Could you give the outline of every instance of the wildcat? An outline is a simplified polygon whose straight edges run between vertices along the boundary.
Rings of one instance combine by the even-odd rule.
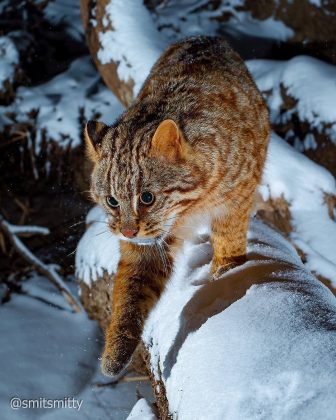
[[[104,208],[108,216],[109,229],[120,237],[121,257],[114,281],[112,304],[112,318],[106,332],[106,341],[102,361],[102,369],[105,374],[115,376],[125,368],[141,338],[144,322],[163,290],[173,268],[174,256],[186,237],[192,235],[198,216],[211,222],[213,254],[211,273],[214,280],[230,268],[245,261],[248,222],[252,207],[254,193],[261,177],[266,154],[270,131],[267,108],[243,61],[222,38],[195,37],[171,45],[153,67],[138,96],[133,103],[112,126],[90,121],[86,124],[85,135],[88,155],[94,163],[91,191],[93,199]]]

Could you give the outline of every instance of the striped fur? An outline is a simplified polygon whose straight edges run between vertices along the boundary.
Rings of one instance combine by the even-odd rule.
[[[108,214],[110,230],[121,237],[121,229],[130,228],[139,230],[136,239],[156,238],[156,242],[146,246],[136,245],[133,240],[122,242],[122,255],[118,272],[115,279],[112,321],[106,333],[106,344],[103,359],[103,372],[115,376],[125,367],[140,339],[144,321],[158,298],[171,271],[175,253],[185,238],[193,233],[195,216],[205,217],[212,223],[212,242],[214,250],[212,272],[215,279],[229,268],[244,261],[246,249],[246,234],[255,190],[261,178],[270,132],[268,113],[264,102],[241,58],[221,38],[197,37],[180,42],[169,47],[152,69],[136,100],[112,126],[105,126],[100,123],[89,123],[86,130],[88,154],[95,164],[92,176],[92,195],[95,201],[103,206]],[[151,191],[155,196],[155,203],[149,207],[141,205],[139,198],[142,191]],[[106,203],[106,196],[114,196],[121,206],[117,209],[110,209]]]

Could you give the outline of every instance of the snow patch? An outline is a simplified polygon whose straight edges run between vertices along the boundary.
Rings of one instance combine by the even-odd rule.
[[[158,7],[153,15],[157,26],[163,34],[171,40],[176,40],[187,36],[202,35],[218,35],[224,29],[230,33],[247,35],[284,41],[288,40],[294,36],[294,31],[288,27],[281,21],[276,19],[272,16],[266,19],[262,20],[255,19],[250,12],[242,10],[245,7],[244,0],[231,0],[223,2],[219,5],[214,7],[206,0],[187,1],[182,3],[177,0],[172,0],[168,2],[164,2]],[[216,19],[224,16],[229,16],[228,22],[221,20],[220,24]]]
[[[137,401],[131,412],[127,418],[127,420],[156,420],[157,418],[153,412],[152,408],[150,406],[145,398],[142,398]]]
[[[124,420],[135,403],[138,390],[149,401],[153,398],[149,382],[120,383],[115,387],[96,385],[107,383],[108,379],[100,373],[99,359],[103,345],[102,333],[97,323],[89,320],[84,312],[80,314],[69,312],[63,297],[57,292],[46,278],[34,274],[23,282],[21,294],[12,293],[10,301],[0,305],[0,335],[7,338],[2,341],[0,349],[0,369],[1,373],[0,392],[1,419],[20,420],[34,420],[38,419],[55,420],[109,419],[112,412],[114,420]],[[79,411],[72,408],[44,409],[11,409],[9,402],[14,397],[25,399],[36,399],[40,398],[55,399],[73,398],[83,402]],[[74,294],[77,288],[75,282],[69,282]]]
[[[233,16],[228,23],[223,25],[223,27],[227,27],[231,32],[238,32],[242,33],[246,35],[258,37],[263,38],[273,39],[281,41],[286,41],[294,36],[295,32],[290,28],[285,25],[285,23],[272,17],[262,20],[258,20],[252,17],[251,12],[247,12],[237,11],[234,9],[229,9],[233,12]],[[225,10],[223,7],[223,13]]]
[[[5,90],[4,82],[9,81],[11,84],[14,80],[15,71],[17,66],[19,62],[19,54],[17,49],[13,41],[9,37],[5,36],[0,36],[0,91]]]
[[[89,286],[106,272],[111,275],[116,272],[120,257],[119,240],[116,236],[112,234],[108,228],[106,214],[102,208],[96,206],[90,210],[87,216],[86,222],[89,226],[79,243],[77,247],[75,260],[76,270],[76,275]]]
[[[70,36],[78,41],[84,41],[84,31],[80,13],[80,8],[77,0],[54,0],[48,2],[43,12],[45,17],[51,24],[56,25],[61,23],[65,25],[65,30]]]

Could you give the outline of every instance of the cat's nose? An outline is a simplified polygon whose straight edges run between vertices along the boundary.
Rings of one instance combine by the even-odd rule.
[[[120,230],[122,231],[121,232],[125,237],[130,238],[131,238],[135,237],[138,232],[138,229],[134,228],[130,229],[132,228],[124,228]]]

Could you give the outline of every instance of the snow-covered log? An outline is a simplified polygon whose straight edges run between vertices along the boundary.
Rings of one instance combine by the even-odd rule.
[[[206,226],[192,242],[186,242],[176,261],[174,272],[163,295],[147,320],[143,336],[147,357],[147,362],[156,394],[161,418],[197,419],[286,418],[296,419],[317,418],[323,413],[323,418],[329,419],[336,409],[334,383],[336,376],[335,360],[336,356],[336,300],[332,293],[305,268],[294,248],[280,235],[260,221],[252,220],[249,235],[248,260],[245,264],[230,271],[216,282],[209,282],[209,271],[212,251]],[[106,250],[103,256],[107,261],[106,269],[115,272],[118,260],[118,249],[116,239],[107,233],[98,240]],[[81,242],[79,249],[78,264],[84,264],[79,255],[89,255],[93,270],[102,254],[91,241],[92,253],[84,252],[85,243]],[[86,237],[94,239],[99,223],[92,222]],[[99,217],[99,209],[91,213],[91,217]]]
[[[249,235],[248,260],[244,265],[229,271],[218,281],[212,282],[208,281],[210,255],[209,244],[203,232],[198,241],[187,243],[179,257],[176,270],[164,294],[152,312],[146,324],[143,339],[149,354],[149,364],[160,411],[160,418],[197,419],[313,419],[317,418],[332,419],[336,411],[336,397],[334,385],[336,377],[336,300],[332,293],[304,267],[294,249],[285,239],[262,223],[255,220],[251,224]]]
[[[90,52],[106,84],[125,106],[129,105],[135,95],[139,90],[144,79],[152,66],[163,50],[165,44],[157,29],[149,12],[141,0],[104,0],[93,2],[86,0],[81,0],[81,7],[83,23]]]
[[[153,382],[157,395],[162,418],[169,414],[181,418],[226,418],[221,415],[229,409],[236,417],[227,418],[248,418],[252,411],[265,410],[265,418],[272,418],[278,409],[288,410],[288,418],[298,418],[298,406],[305,401],[311,410],[319,410],[323,402],[332,398],[330,384],[335,378],[335,371],[331,369],[332,346],[325,347],[331,336],[322,331],[314,333],[309,331],[315,329],[314,312],[318,323],[327,316],[323,305],[334,305],[334,299],[324,286],[312,276],[310,269],[326,279],[331,288],[336,286],[336,226],[324,197],[336,193],[335,181],[328,171],[311,161],[273,133],[263,182],[259,190],[259,214],[271,221],[279,202],[285,203],[289,238],[305,255],[305,267],[292,246],[283,238],[259,222],[252,221],[249,245],[249,260],[245,265],[230,272],[220,282],[208,283],[209,265],[212,251],[206,226],[194,242],[187,242],[175,265],[174,273],[164,294],[148,320],[143,337]],[[88,229],[78,245],[76,260],[77,276],[81,282],[82,300],[91,317],[98,319],[104,327],[111,313],[110,296],[113,286],[113,275],[116,271],[119,259],[119,240],[111,234],[106,225],[105,213],[96,206],[89,213],[87,219]],[[326,364],[318,373],[312,368],[321,351]],[[316,343],[321,337],[321,347],[318,343],[310,353],[304,334]],[[314,376],[318,377],[317,385],[308,392],[304,386]],[[209,318],[210,331],[202,333],[205,317]],[[236,347],[231,347],[229,336],[236,328],[238,332],[233,335]],[[281,332],[282,341],[276,341],[274,330]],[[233,358],[236,351],[243,355],[242,361]],[[198,330],[200,338],[188,345]],[[262,384],[270,383],[270,396]],[[240,369],[232,371],[230,359]],[[294,345],[292,358],[285,354]],[[194,410],[200,410],[204,417],[197,417]],[[250,287],[260,283],[270,283],[266,286]],[[198,349],[202,350],[195,360],[194,355]],[[206,417],[206,411],[211,409],[211,416]],[[307,331],[303,331],[305,319],[307,323]],[[259,378],[251,376],[254,369]],[[294,358],[300,352],[300,361]],[[204,390],[204,399],[198,394]],[[210,404],[205,408],[205,398]],[[294,333],[298,329],[297,341]],[[237,300],[236,304],[224,309]],[[273,361],[279,359],[279,366]],[[269,367],[262,370],[262,364]],[[240,386],[242,391],[236,395]]]

